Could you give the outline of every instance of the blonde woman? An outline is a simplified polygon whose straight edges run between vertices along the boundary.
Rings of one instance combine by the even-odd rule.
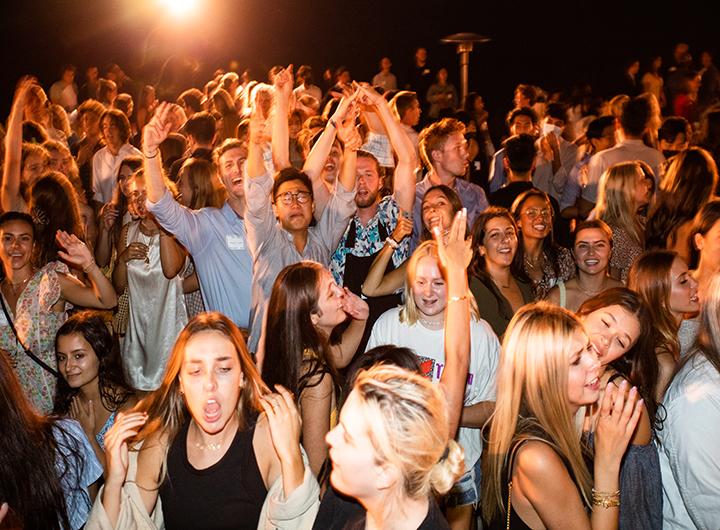
[[[338,424],[327,436],[333,468],[329,479],[335,489],[358,500],[366,512],[347,521],[344,528],[403,529],[449,529],[433,497],[433,493],[442,495],[447,492],[462,473],[464,466],[462,450],[455,441],[449,438],[447,404],[439,388],[423,377],[399,367],[380,365],[360,373],[341,412]]]
[[[641,162],[634,161],[620,163],[610,167],[602,175],[599,183],[598,200],[595,210],[597,219],[604,221],[612,230],[613,251],[610,262],[611,275],[625,283],[631,266],[644,249],[644,217],[637,216],[638,209],[649,203],[650,185]]]
[[[281,527],[279,521],[295,521],[294,529],[308,527],[317,510],[319,487],[301,456],[299,415],[289,392],[280,386],[277,394],[270,394],[262,382],[238,329],[228,318],[219,313],[203,313],[189,322],[175,343],[161,387],[138,405],[133,413],[120,413],[105,437],[107,469],[104,488],[98,496],[87,528],[119,530],[141,528],[239,528],[248,529]]]
[[[629,390],[626,381],[618,388],[607,386],[595,432],[594,471],[592,475],[585,465],[585,452],[574,424],[574,416],[580,407],[596,402],[599,397],[600,364],[578,318],[568,311],[541,301],[520,309],[513,318],[505,334],[498,376],[498,390],[495,413],[492,420],[483,488],[483,514],[491,523],[490,528],[567,528],[600,530],[617,528],[619,509],[619,470],[621,461],[640,416],[642,408],[635,388]]]

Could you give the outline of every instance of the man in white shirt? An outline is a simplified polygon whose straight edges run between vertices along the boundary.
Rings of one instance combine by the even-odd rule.
[[[648,126],[651,116],[651,109],[649,101],[642,97],[635,97],[626,104],[620,118],[620,128],[623,139],[612,148],[600,152],[592,156],[588,165],[588,183],[582,192],[582,197],[593,204],[597,202],[598,185],[600,178],[606,169],[618,163],[639,160],[647,163],[652,169],[657,186],[662,176],[665,159],[661,152],[644,144],[642,138]]]
[[[94,200],[102,204],[109,202],[117,185],[117,175],[120,164],[125,158],[132,156],[143,156],[140,151],[128,143],[131,131],[129,120],[123,112],[117,109],[109,109],[104,112],[100,120],[102,138],[106,145],[95,153],[92,164],[92,181]]]
[[[380,72],[375,75],[372,80],[372,85],[375,87],[379,87],[386,91],[397,89],[397,80],[395,75],[390,70],[392,66],[392,63],[388,57],[383,57],[380,62]]]
[[[322,92],[319,87],[312,84],[313,80],[312,69],[309,65],[303,65],[298,69],[296,78],[298,85],[293,91],[296,100],[298,100],[304,95],[310,95],[319,102],[322,100]]]

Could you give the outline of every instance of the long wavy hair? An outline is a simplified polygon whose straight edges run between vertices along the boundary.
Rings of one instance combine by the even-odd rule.
[[[111,333],[99,312],[87,310],[73,314],[58,330],[55,339],[55,347],[57,352],[59,338],[75,334],[80,335],[91,347],[99,362],[98,371],[98,384],[101,401],[106,410],[113,412],[118,411],[128,400],[133,394],[124,377],[120,360],[119,345],[116,337]],[[79,389],[74,389],[69,386],[64,378],[59,377],[54,402],[54,413],[60,415],[67,415],[73,398],[79,393]]]
[[[243,388],[236,407],[239,417],[239,429],[245,429],[261,411],[260,397],[268,391],[248,351],[239,329],[229,318],[218,312],[207,312],[199,314],[189,321],[178,337],[170,354],[166,370],[160,387],[140,402],[133,410],[147,413],[149,418],[133,440],[137,442],[145,440],[155,433],[164,433],[169,448],[189,416],[183,396],[180,391],[179,375],[185,358],[185,348],[190,339],[200,332],[215,331],[225,336],[234,346],[246,382]],[[167,466],[165,461],[162,466],[161,479],[165,476]]]
[[[581,442],[568,406],[568,371],[574,335],[584,330],[578,317],[563,308],[544,302],[539,302],[522,307],[514,316],[504,336],[497,378],[497,394],[495,410],[491,422],[489,442],[485,449],[487,456],[486,468],[483,473],[482,512],[489,521],[506,512],[502,491],[507,479],[508,456],[515,444],[520,441],[533,438],[541,438],[550,444],[566,464],[587,506],[592,484],[591,476],[584,459],[588,452]]]
[[[657,413],[659,406],[655,392],[659,371],[657,359],[654,349],[654,340],[653,323],[650,311],[642,298],[635,292],[622,286],[606,290],[586,300],[580,307],[576,313],[581,319],[594,312],[615,305],[619,306],[636,318],[640,326],[640,336],[624,355],[609,364],[633,385],[637,387],[648,411],[650,423],[658,428],[661,426]]]
[[[189,184],[193,191],[193,195],[188,207],[193,210],[197,210],[206,207],[210,207],[221,208],[225,200],[225,190],[217,180],[216,168],[214,163],[201,158],[189,158],[183,164],[180,170],[180,175],[187,175]]]
[[[653,324],[655,349],[663,350],[678,358],[680,351],[680,345],[678,337],[678,331],[679,327],[669,307],[669,299],[672,285],[671,272],[672,264],[678,255],[675,251],[661,250],[653,250],[646,252],[637,259],[631,268],[629,275],[628,288],[638,293],[646,304],[650,312]]]
[[[692,147],[674,156],[659,186],[658,199],[649,214],[646,229],[646,242],[648,248],[667,248],[675,245],[676,231],[680,226],[692,220],[698,210],[714,195],[718,182],[718,170],[712,157],[704,148]]]
[[[596,210],[597,218],[605,222],[609,225],[623,228],[631,237],[637,245],[644,247],[644,228],[638,219],[634,201],[635,189],[638,178],[644,178],[644,174],[638,162],[633,161],[616,164],[607,169],[600,178]]]
[[[70,526],[62,483],[66,474],[68,478],[76,475],[76,467],[82,459],[79,447],[70,444],[74,439],[54,417],[47,417],[37,414],[27,398],[10,364],[9,353],[0,349],[0,424],[2,428],[0,439],[0,502],[7,502],[13,515],[21,521],[22,528],[59,530]],[[63,441],[63,451],[58,450],[58,442],[53,433],[54,429]],[[58,471],[58,458],[61,464],[62,476]]]
[[[303,261],[284,268],[275,280],[268,304],[264,348],[262,375],[264,381],[271,389],[276,384],[282,384],[298,398],[305,388],[318,385],[325,374],[329,374],[337,391],[339,381],[339,377],[330,355],[329,337],[312,323],[311,316],[320,312],[318,305],[320,281],[325,268],[317,262]]]
[[[56,241],[56,234],[59,229],[75,235],[80,239],[84,239],[78,204],[77,195],[70,181],[61,172],[53,171],[44,175],[34,183],[30,191],[29,209],[35,224],[35,250],[34,261],[37,267],[41,267],[52,261],[59,260],[58,253],[60,249]]]

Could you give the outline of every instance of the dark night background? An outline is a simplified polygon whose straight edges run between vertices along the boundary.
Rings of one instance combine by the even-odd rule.
[[[703,49],[718,52],[717,18],[707,11],[712,3],[688,2],[566,2],[467,1],[443,2],[378,1],[200,0],[200,9],[185,23],[169,15],[158,0],[29,0],[6,5],[2,23],[2,61],[4,73],[0,93],[1,117],[7,116],[16,79],[23,74],[34,73],[46,89],[58,78],[61,64],[68,62],[78,65],[80,82],[85,67],[93,63],[101,67],[111,61],[119,63],[131,77],[156,83],[163,62],[172,54],[198,58],[196,82],[200,87],[216,67],[227,67],[229,60],[236,59],[241,68],[249,66],[262,76],[272,64],[312,63],[317,77],[326,66],[348,65],[355,79],[368,80],[376,71],[380,56],[391,56],[394,73],[401,78],[418,44],[428,48],[431,67],[448,66],[452,82],[459,88],[455,47],[438,43],[442,36],[467,30],[489,36],[493,41],[477,46],[471,57],[470,89],[480,91],[492,116],[500,117],[510,108],[514,84],[522,82],[540,85],[547,90],[568,89],[577,82],[588,81],[601,93],[619,76],[623,65],[630,57],[641,59],[643,67],[652,54],[662,55],[667,64],[674,42],[687,41],[696,60]]]

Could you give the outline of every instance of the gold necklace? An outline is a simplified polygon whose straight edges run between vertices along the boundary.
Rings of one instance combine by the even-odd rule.
[[[4,281],[10,288],[14,296],[18,296],[21,293],[25,286],[32,277],[32,274],[25,279],[17,283],[12,282],[6,277]]]
[[[215,451],[219,451],[222,447],[223,446],[223,442],[217,443],[217,444],[210,442],[206,444],[201,443],[199,442],[195,442],[194,444],[196,448],[197,448],[203,451],[207,450],[215,452]]]
[[[600,289],[596,291],[589,291],[584,288],[581,284],[580,278],[578,276],[577,281],[578,288],[583,292],[583,293],[589,297],[592,297],[604,291],[605,289],[605,284],[606,280],[607,279],[603,278]]]
[[[418,319],[421,323],[422,324],[429,328],[442,327],[444,326],[444,321],[436,321],[428,320],[418,317]]]

